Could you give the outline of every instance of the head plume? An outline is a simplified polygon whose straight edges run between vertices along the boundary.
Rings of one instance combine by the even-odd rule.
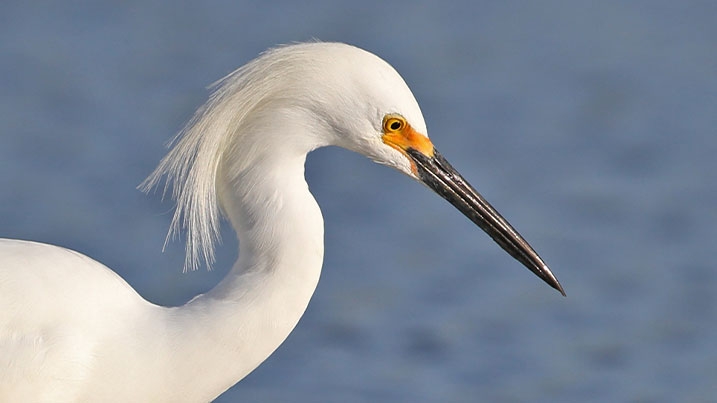
[[[288,106],[312,116],[316,128],[323,130],[323,138],[315,141],[314,145],[335,144],[364,153],[380,162],[384,159],[373,154],[383,115],[389,112],[403,112],[413,125],[425,133],[425,124],[417,104],[405,83],[390,65],[373,54],[346,44],[314,42],[284,46],[271,49],[212,85],[212,95],[170,144],[172,148],[155,170],[139,187],[144,192],[156,187],[166,177],[164,192],[172,186],[172,195],[178,204],[164,245],[184,228],[187,232],[185,270],[195,270],[203,261],[209,268],[214,261],[214,244],[218,241],[222,209],[217,190],[218,171],[229,150],[243,142],[237,142],[238,136],[246,136],[246,125],[255,111],[266,110],[268,104]]]

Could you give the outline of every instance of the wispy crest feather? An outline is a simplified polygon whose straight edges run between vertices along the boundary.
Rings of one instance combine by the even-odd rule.
[[[179,235],[182,229],[186,230],[186,252],[184,270],[196,270],[203,261],[209,269],[215,260],[214,245],[220,238],[221,209],[219,205],[217,191],[217,172],[226,145],[232,136],[239,134],[242,122],[255,106],[261,102],[261,97],[251,96],[260,93],[269,94],[273,85],[257,67],[261,60],[263,69],[267,67],[267,62],[280,48],[274,48],[265,52],[258,58],[241,67],[210,86],[213,91],[208,100],[195,114],[185,127],[170,143],[171,149],[151,175],[138,186],[141,191],[148,192],[157,186],[166,175],[164,194],[172,186],[172,198],[176,200],[177,205],[165,243],[165,248],[169,241]],[[269,60],[269,64],[280,63],[282,58],[277,58],[273,61]]]

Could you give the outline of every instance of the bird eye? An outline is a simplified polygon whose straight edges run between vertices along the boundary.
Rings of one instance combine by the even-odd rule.
[[[405,119],[403,117],[394,115],[388,115],[384,118],[383,127],[385,132],[394,132],[402,130],[405,127],[406,123]]]

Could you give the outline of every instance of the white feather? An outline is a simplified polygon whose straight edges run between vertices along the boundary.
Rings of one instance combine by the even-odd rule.
[[[313,42],[279,47],[271,49],[212,85],[213,91],[207,103],[198,110],[192,119],[173,141],[171,149],[153,173],[139,187],[147,193],[166,177],[165,193],[171,185],[177,204],[166,242],[186,230],[185,270],[196,270],[203,261],[210,268],[214,260],[214,246],[219,237],[221,205],[217,191],[218,171],[221,161],[229,159],[236,170],[241,171],[243,161],[235,158],[243,153],[254,154],[273,151],[257,149],[271,143],[255,139],[238,139],[237,136],[266,136],[273,132],[261,126],[272,119],[284,121],[286,125],[312,135],[292,138],[292,132],[275,133],[286,137],[276,141],[307,141],[309,149],[333,143],[366,154],[376,161],[397,167],[406,173],[410,172],[405,158],[379,142],[381,118],[387,112],[402,112],[420,132],[426,133],[425,124],[419,108],[409,89],[391,66],[372,54],[346,44]],[[369,145],[358,145],[350,136],[361,133]],[[381,102],[365,103],[367,96]],[[397,89],[394,83],[403,84]]]

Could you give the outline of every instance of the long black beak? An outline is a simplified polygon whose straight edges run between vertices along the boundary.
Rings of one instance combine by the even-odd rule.
[[[438,151],[434,149],[433,156],[429,156],[409,147],[406,152],[414,161],[419,178],[422,182],[448,201],[482,229],[507,252],[545,282],[565,296],[565,292],[559,282],[541,258],[521,235],[452,167]]]

